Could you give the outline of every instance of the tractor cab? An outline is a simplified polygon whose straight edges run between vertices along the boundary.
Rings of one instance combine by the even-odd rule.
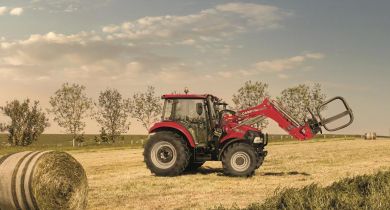
[[[186,128],[191,134],[194,139],[196,145],[201,146],[206,146],[213,138],[212,134],[218,123],[218,113],[219,108],[218,104],[220,100],[216,97],[208,94],[201,95],[195,94],[173,94],[169,95],[164,95],[161,97],[165,100],[163,109],[162,120],[164,122],[175,122],[180,124]]]

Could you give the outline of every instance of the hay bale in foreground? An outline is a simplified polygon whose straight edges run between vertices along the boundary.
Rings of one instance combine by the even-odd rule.
[[[7,210],[30,209],[34,210],[57,209],[85,209],[87,204],[88,185],[85,171],[79,162],[67,153],[63,152],[47,151],[40,152],[22,152],[9,155],[0,158],[0,210]]]

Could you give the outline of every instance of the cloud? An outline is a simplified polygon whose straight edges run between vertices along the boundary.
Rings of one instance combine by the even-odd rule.
[[[279,76],[278,77],[281,79],[287,79],[290,77],[288,75],[281,73],[277,75]]]
[[[229,71],[221,71],[217,72],[217,75],[224,78],[231,78],[233,75],[233,73]]]
[[[28,75],[31,79],[42,76],[53,75],[57,73],[65,73],[70,69],[80,68],[83,66],[93,65],[106,60],[111,60],[123,52],[130,49],[110,42],[96,41],[96,34],[83,32],[72,35],[57,34],[52,32],[42,35],[37,34],[31,35],[28,39],[10,42],[4,41],[0,43],[1,50],[0,53],[0,69],[12,69],[16,77],[24,76]],[[105,64],[107,68],[114,67],[102,62],[101,65]]]
[[[167,15],[163,16],[156,16],[144,17],[136,20],[125,22],[121,24],[104,26],[102,29],[111,39],[118,39],[144,41],[157,41],[165,43],[169,42],[178,43],[183,43],[189,40],[193,40],[190,42],[203,42],[218,41],[231,38],[233,35],[251,30],[260,30],[274,28],[279,25],[281,21],[287,16],[287,13],[277,7],[259,4],[243,3],[232,3],[228,4],[218,5],[216,7],[203,10],[197,13],[180,16]]]
[[[326,56],[324,54],[320,53],[309,53],[305,54],[306,57],[310,59],[322,59]]]
[[[28,79],[32,80],[55,79],[72,79],[117,80],[129,80],[140,83],[145,82],[145,78],[150,81],[169,83],[186,83],[190,80],[202,75],[197,68],[195,60],[179,53],[167,56],[172,49],[194,47],[203,53],[221,57],[229,55],[237,46],[229,43],[238,34],[253,30],[262,30],[276,27],[286,15],[284,11],[276,7],[258,4],[236,3],[218,5],[212,8],[203,10],[193,14],[178,16],[167,15],[161,16],[145,17],[119,24],[113,24],[102,27],[100,32],[89,31],[72,34],[63,34],[52,32],[44,34],[32,34],[28,38],[20,40],[0,40],[0,74],[11,80]],[[34,0],[31,4],[57,6],[63,9],[65,4],[71,2],[79,6],[83,1],[60,1]],[[231,79],[235,72],[225,71],[218,71],[212,75]],[[319,57],[314,53],[311,57]]]
[[[2,6],[1,8],[0,6],[0,16],[5,14],[7,10],[7,7]]]
[[[30,4],[31,4],[34,9],[41,10],[47,10],[54,13],[61,12],[66,12],[70,13],[82,10],[104,6],[113,0],[31,0]]]
[[[192,46],[197,43],[196,42],[194,39],[188,39],[184,40],[178,43],[184,45]]]
[[[108,25],[110,26],[106,26],[102,28],[102,31],[108,33],[113,33],[119,30],[120,28],[119,26],[113,25]]]
[[[183,84],[204,76],[201,72],[197,72],[196,65],[191,59],[187,60],[181,57],[169,56],[163,56],[156,54],[150,49],[135,45],[130,45],[122,40],[113,40],[107,39],[94,32],[81,32],[76,34],[66,35],[53,32],[45,34],[35,34],[24,40],[8,41],[4,38],[0,39],[0,73],[3,79],[18,80],[24,78],[32,80],[67,79],[86,79],[118,81],[130,81],[136,83],[144,83],[146,77],[148,82],[162,82],[166,84]],[[306,68],[309,61],[323,59],[325,54],[317,53],[305,53],[305,54],[284,58],[259,61],[241,70],[235,71],[227,69],[209,73],[207,77],[228,79],[234,77],[251,76],[266,73],[274,73],[278,78],[285,79],[290,78],[286,71],[301,68]],[[185,45],[193,45],[196,41],[186,40]]]
[[[292,70],[296,69],[301,68],[305,70],[308,68],[307,63],[312,60],[317,60],[322,59],[326,56],[321,53],[306,53],[302,55],[293,56],[288,58],[281,58],[268,60],[264,60],[254,63],[256,64],[249,65],[246,69],[245,67],[241,69],[237,70],[229,70],[217,71],[216,73],[212,73],[205,76],[205,78],[225,78],[225,79],[234,77],[238,78],[243,77],[252,77],[256,75],[268,73],[269,74],[274,74],[277,78],[282,79],[287,79],[291,77],[286,73],[288,70]]]
[[[14,8],[10,11],[10,15],[17,16],[19,16],[23,13],[24,9],[19,7],[18,8]]]
[[[252,3],[227,3],[229,4],[219,5],[215,8],[219,11],[229,13],[227,12],[234,13],[239,15],[245,19],[247,19],[247,23],[256,26],[263,28],[271,28],[279,26],[278,22],[283,19],[284,15],[285,16],[289,14],[274,6],[254,4]]]
[[[59,34],[54,32],[50,32],[46,34],[35,34],[24,40],[10,41],[4,40],[0,41],[0,72],[2,79],[13,80],[40,80],[44,79],[75,80],[81,79],[99,81],[131,81],[137,83],[143,83],[146,81],[139,78],[148,78],[148,81],[152,81],[170,83],[184,81],[185,77],[193,72],[191,67],[180,59],[175,57],[157,55],[153,53],[125,43],[101,38],[99,40],[99,35],[92,32],[81,32],[77,34],[69,35]]]
[[[307,54],[292,57],[288,58],[269,60],[271,61],[260,61],[255,64],[255,71],[260,72],[282,72],[288,70],[297,68],[301,66],[306,62],[309,60],[316,60],[324,58],[324,55],[320,53],[305,53]]]
[[[0,8],[0,16],[5,15],[9,10],[9,15],[15,16],[19,16],[23,14],[22,13],[24,12],[24,9],[20,7],[10,9],[10,11],[7,7],[3,6],[1,7]]]

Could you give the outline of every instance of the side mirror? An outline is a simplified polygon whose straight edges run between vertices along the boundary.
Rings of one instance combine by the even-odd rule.
[[[196,106],[196,111],[198,115],[202,115],[203,111],[203,103],[197,103]]]

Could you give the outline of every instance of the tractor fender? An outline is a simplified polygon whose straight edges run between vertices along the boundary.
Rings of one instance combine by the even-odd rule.
[[[192,135],[184,126],[179,123],[175,122],[158,122],[160,123],[155,123],[149,130],[149,134],[164,130],[173,131],[181,135],[186,138],[189,144],[192,148],[195,148],[195,143],[194,139]]]
[[[221,160],[223,152],[224,152],[226,148],[232,144],[236,143],[237,142],[241,142],[249,144],[249,142],[247,140],[243,139],[228,139],[230,140],[225,140],[223,145],[218,154],[218,160]]]

